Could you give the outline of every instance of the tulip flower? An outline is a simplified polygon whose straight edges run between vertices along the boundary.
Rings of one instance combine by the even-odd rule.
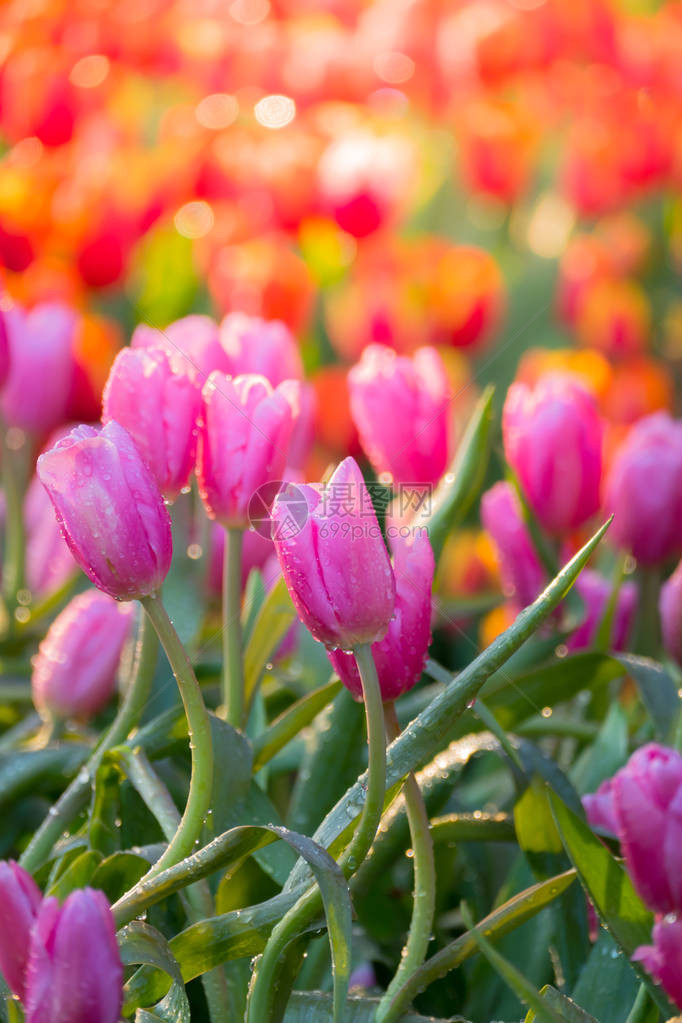
[[[188,483],[195,462],[197,430],[196,423],[201,409],[201,395],[196,373],[179,352],[168,352],[160,348],[126,349],[119,353],[112,367],[103,395],[103,422],[115,420],[127,429],[152,472],[161,491],[167,499],[173,500]]]
[[[275,387],[287,379],[303,379],[303,368],[298,347],[289,328],[280,320],[267,321],[259,317],[233,311],[225,317],[220,326],[220,340],[230,362],[229,372],[234,376],[245,374],[261,374]]]
[[[259,487],[281,478],[285,468],[288,448],[294,420],[293,395],[289,382],[274,389],[264,377],[248,374],[233,379],[218,373],[212,373],[203,389],[203,415],[200,425],[196,472],[201,496],[209,514],[227,528],[245,529],[249,522],[248,507],[252,496]]]
[[[72,891],[61,907],[56,897],[44,899],[33,926],[26,982],[26,1023],[114,1023],[119,1020],[123,997],[123,969],[117,945],[114,921],[109,904],[103,893],[90,888]]]
[[[632,957],[633,961],[641,963],[646,971],[662,986],[666,993],[678,1008],[682,1009],[682,919],[672,918],[664,918],[653,925],[653,945],[638,947]]]
[[[483,495],[481,502],[481,520],[484,527],[493,539],[498,555],[503,588],[506,595],[513,598],[515,604],[522,608],[532,603],[547,583],[546,575],[535,549],[530,534],[524,521],[518,496],[512,485],[505,482],[499,482]]]
[[[170,520],[154,478],[127,431],[112,420],[99,430],[89,426],[79,426],[38,459],[37,472],[52,501],[66,541],[79,565],[97,587],[119,599],[130,600],[157,593],[169,569],[172,553]]]
[[[509,389],[504,407],[502,424],[505,455],[518,477],[526,497],[542,525],[552,534],[561,534],[581,526],[599,508],[599,495],[602,461],[602,424],[593,398],[573,377],[560,374],[550,374],[540,379],[533,391],[525,383],[515,383]]]
[[[230,372],[229,358],[221,345],[218,326],[211,317],[203,315],[191,315],[175,321],[162,330],[143,324],[138,326],[133,333],[131,340],[131,348],[159,347],[184,359],[188,372],[196,372],[202,384],[212,371]]]
[[[36,475],[31,481],[27,489],[24,506],[26,533],[26,579],[28,587],[32,594],[40,596],[53,592],[65,583],[77,570],[77,565],[69,548],[63,537],[56,519],[52,503],[44,487]]]
[[[315,638],[331,649],[341,648],[346,650],[382,639],[386,634],[395,607],[395,579],[370,498],[357,463],[350,456],[340,464],[324,489],[306,485],[285,487],[276,498],[272,510],[273,538],[285,581],[299,616]]]
[[[682,667],[682,560],[674,572],[661,588],[659,600],[659,606],[663,643],[666,653]]]
[[[6,314],[0,309],[0,389],[4,384],[9,373],[10,363],[9,346],[8,331],[6,323]]]
[[[627,869],[640,896],[651,909],[664,914],[682,910],[682,861],[678,852],[682,846],[682,756],[679,752],[651,743],[636,751],[625,766],[613,777],[613,796],[615,816]]]
[[[605,485],[605,508],[614,514],[610,535],[613,542],[622,548],[629,550],[638,561],[646,565],[656,564],[682,552],[682,421],[672,419],[666,412],[659,412],[641,419],[630,431],[614,457]]]
[[[372,645],[372,653],[376,667],[383,701],[393,700],[413,687],[421,677],[431,637],[431,594],[435,564],[433,552],[426,531],[416,533],[410,543],[399,535],[391,542],[395,583],[395,610],[384,637]],[[359,672],[353,655],[335,649],[328,655],[334,669],[343,683],[357,699],[362,697],[362,687]]]
[[[576,590],[584,602],[585,614],[582,622],[566,641],[566,645],[569,650],[583,649],[592,645],[607,608],[612,590],[612,584],[597,572],[585,568],[576,581]],[[637,585],[632,582],[624,582],[619,591],[611,629],[610,648],[615,651],[624,650],[634,621],[637,604]]]
[[[123,647],[131,632],[133,608],[128,604],[122,606],[107,595],[96,590],[89,590],[73,598],[54,620],[41,644],[34,660],[31,683],[34,705],[46,718],[86,718],[92,716],[108,702],[115,688],[117,670]]]
[[[63,304],[46,303],[37,306],[27,313],[15,305],[4,314],[9,344],[9,370],[3,391],[1,404],[3,417],[8,424],[39,436],[46,434],[63,421],[70,392],[74,370],[72,347],[77,318],[75,312]]]
[[[588,794],[582,797],[582,802],[590,827],[609,832],[614,836],[618,834],[618,824],[615,813],[613,794],[613,779],[609,778],[603,781],[595,793]]]
[[[15,996],[23,1001],[25,993],[26,970],[28,962],[31,930],[42,901],[42,895],[30,874],[15,862],[1,861],[0,866],[0,972]]]
[[[428,347],[419,349],[412,358],[397,356],[393,350],[382,345],[370,345],[350,372],[348,380],[352,415],[359,432],[362,445],[377,473],[390,473],[396,483],[435,485],[446,468],[448,456],[448,423],[449,385],[442,361],[436,350]]]

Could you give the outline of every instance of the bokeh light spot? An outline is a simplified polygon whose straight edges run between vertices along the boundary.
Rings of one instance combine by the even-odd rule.
[[[287,96],[279,94],[271,94],[262,99],[254,106],[254,114],[257,121],[265,127],[272,129],[279,129],[285,127],[294,119],[296,112],[296,106],[294,100]]]

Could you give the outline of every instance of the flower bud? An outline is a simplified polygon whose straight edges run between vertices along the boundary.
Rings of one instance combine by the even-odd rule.
[[[619,836],[628,871],[639,894],[651,909],[664,914],[682,910],[682,860],[678,852],[682,846],[682,755],[676,751],[651,743],[637,750],[613,779],[613,801]]]
[[[582,802],[590,827],[609,832],[614,836],[618,834],[618,824],[615,813],[613,795],[613,778],[603,781],[595,793],[588,794],[582,797]]]
[[[361,644],[374,642],[385,637],[395,604],[395,578],[369,495],[357,463],[350,456],[339,465],[324,489],[309,485],[285,487],[276,497],[272,512],[273,538],[285,581],[299,616],[315,638],[331,649],[352,649]]]
[[[26,528],[26,573],[28,587],[32,594],[40,596],[53,592],[61,586],[79,570],[59,527],[51,500],[37,476],[34,476],[27,489],[24,511]]]
[[[358,429],[363,447],[377,473],[390,473],[396,483],[435,485],[445,470],[448,456],[448,409],[450,390],[442,360],[436,350],[428,347],[419,349],[412,358],[402,357],[386,346],[374,344],[366,348],[360,360],[349,373],[348,381],[352,416]]]
[[[100,430],[87,426],[79,426],[38,459],[37,472],[52,501],[66,541],[79,565],[97,587],[119,599],[130,600],[153,594],[158,591],[169,570],[172,554],[170,519],[155,481],[129,434],[114,420]]]
[[[506,596],[510,597],[520,609],[532,603],[546,584],[546,577],[523,517],[520,503],[514,487],[506,482],[499,482],[484,494],[481,500],[481,522],[494,541],[498,556],[503,589]]]
[[[646,417],[633,426],[614,457],[605,485],[605,507],[615,515],[610,532],[611,540],[619,546],[630,551],[637,560],[645,564],[655,564],[682,552],[682,421],[673,419],[664,411]]]
[[[41,644],[34,662],[31,684],[34,704],[40,713],[49,718],[86,718],[92,716],[108,702],[115,688],[117,670],[123,647],[131,632],[132,620],[132,605],[120,605],[106,594],[95,590],[89,590],[73,598],[54,620]]]
[[[177,355],[185,361],[187,372],[196,372],[202,385],[212,371],[230,372],[229,359],[220,342],[219,327],[210,316],[193,314],[175,321],[162,330],[141,323],[134,331],[131,340],[131,348],[162,347],[167,353]]]
[[[152,472],[162,493],[171,501],[186,486],[194,466],[196,452],[197,420],[201,407],[201,395],[197,375],[178,352],[169,353],[160,348],[133,349],[125,348],[116,357],[104,390],[102,422],[116,420],[129,432]]]
[[[0,972],[15,996],[23,1001],[25,992],[26,969],[28,960],[30,943],[30,932],[42,901],[42,896],[33,879],[23,868],[13,861],[0,861]]]
[[[415,534],[411,543],[399,536],[391,544],[394,556],[393,565],[395,580],[395,611],[390,621],[386,635],[371,646],[383,700],[393,700],[413,687],[421,676],[431,638],[431,595],[435,565],[433,553],[427,533],[423,531]],[[355,658],[341,650],[335,650],[328,655],[334,669],[343,683],[357,699],[362,697],[362,685]]]
[[[594,401],[589,393],[570,375],[551,374],[541,378],[533,391],[525,383],[515,383],[509,389],[504,407],[502,427],[505,453],[507,460],[518,476],[525,496],[543,526],[552,534],[562,534],[583,524],[598,509],[602,458],[602,424]]]
[[[597,572],[590,569],[584,569],[576,581],[576,590],[584,602],[585,608],[583,620],[566,641],[566,645],[569,650],[585,649],[591,646],[595,639],[600,625],[605,614],[612,592],[612,584]],[[624,650],[634,621],[637,604],[637,585],[632,582],[624,582],[619,591],[611,627],[610,649],[616,651]]]
[[[265,377],[273,387],[289,379],[301,380],[303,376],[303,368],[298,347],[290,330],[282,321],[276,320],[269,321],[239,312],[232,312],[225,317],[220,326],[220,340],[230,362],[230,372],[233,376],[247,374],[259,374]]]
[[[641,963],[646,971],[661,985],[671,1000],[682,1010],[682,919],[673,918],[662,919],[654,924],[652,935],[654,945],[638,947],[631,960]]]
[[[10,360],[9,347],[8,330],[6,324],[6,315],[0,308],[0,388],[3,387],[9,372]]]
[[[659,599],[659,606],[663,644],[667,654],[682,667],[682,560],[671,576],[662,586]]]
[[[90,888],[72,891],[61,907],[55,897],[49,897],[43,901],[32,931],[26,986],[26,1023],[117,1023],[123,1000],[123,969],[117,945],[114,921],[109,904],[103,893]]]
[[[203,413],[200,425],[196,472],[201,496],[209,515],[226,527],[246,528],[249,522],[248,511],[249,503],[255,491],[267,483],[281,479],[284,472],[294,418],[294,382],[289,381],[274,390],[264,377],[250,374],[233,378],[213,372],[202,391]]]

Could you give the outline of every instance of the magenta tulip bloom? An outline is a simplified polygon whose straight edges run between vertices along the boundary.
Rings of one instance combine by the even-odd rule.
[[[582,622],[566,641],[566,645],[569,650],[585,649],[591,646],[595,639],[601,622],[605,614],[612,590],[612,584],[597,572],[590,569],[584,569],[576,581],[576,589],[585,604],[585,614]],[[620,588],[611,629],[610,648],[616,652],[625,649],[634,620],[637,604],[637,585],[632,582],[625,582]]]
[[[246,528],[249,523],[249,503],[255,491],[267,484],[281,479],[284,472],[295,413],[292,403],[295,397],[290,381],[274,389],[263,376],[247,375],[233,378],[213,372],[203,390],[203,411],[200,425],[196,472],[201,496],[209,515],[227,528]]]
[[[610,535],[613,542],[632,553],[637,560],[645,564],[656,564],[682,552],[682,421],[674,420],[664,411],[646,417],[633,426],[624,442],[615,455],[605,486],[605,503],[607,511],[614,514]]]
[[[300,353],[295,340],[288,327],[279,320],[269,321],[240,312],[232,312],[224,318],[220,327],[220,340],[230,362],[229,372],[234,376],[246,374],[258,374],[264,376],[274,387],[288,379],[302,380],[303,368]]]
[[[77,323],[76,313],[67,306],[56,303],[46,303],[37,306],[28,313],[16,306],[7,311],[5,318],[9,342],[10,366],[2,397],[2,413],[6,423],[42,437],[64,420],[75,369],[72,348],[74,333]]]
[[[8,375],[10,362],[8,329],[6,323],[6,313],[0,309],[0,388],[3,387]]]
[[[143,324],[136,328],[131,339],[131,348],[161,347],[170,354],[178,356],[184,360],[188,372],[194,372],[199,376],[200,385],[204,383],[212,371],[230,372],[229,359],[220,342],[219,329],[217,324],[210,316],[193,314],[175,321],[162,330]]]
[[[618,834],[618,824],[615,813],[613,793],[613,778],[603,781],[596,792],[582,797],[582,803],[591,828],[605,831],[615,836]]]
[[[13,861],[1,861],[0,866],[0,971],[14,995],[23,1001],[25,994],[26,971],[29,954],[31,931],[42,901],[42,895],[32,878],[23,868]]]
[[[117,1023],[123,1000],[123,969],[117,945],[113,915],[104,893],[90,888],[72,891],[61,907],[55,897],[44,899],[33,928],[27,974],[25,1006],[27,1023]]]
[[[78,567],[59,527],[51,500],[36,475],[28,486],[24,508],[26,529],[26,570],[28,587],[33,594],[41,596],[54,591],[62,585],[77,572]]]
[[[428,347],[419,349],[412,358],[398,356],[394,350],[382,345],[372,344],[365,349],[360,360],[351,370],[348,377],[351,412],[363,447],[377,473],[389,473],[397,484],[416,484],[435,485],[445,470],[448,458],[448,412],[450,389],[442,360],[436,350]]]
[[[128,348],[122,350],[115,359],[103,395],[103,422],[115,420],[128,430],[155,477],[160,490],[167,499],[173,500],[188,482],[194,466],[197,438],[197,421],[201,408],[201,394],[197,375],[179,353],[171,354],[160,348],[137,349]]]
[[[510,388],[504,405],[502,427],[505,453],[507,460],[518,476],[525,496],[543,526],[552,534],[561,534],[579,527],[598,510],[602,461],[602,425],[596,405],[591,395],[570,375],[550,374],[541,379],[533,390],[524,383],[515,383]]]
[[[663,913],[682,911],[682,800],[682,755],[676,751],[651,743],[636,751],[625,766],[613,777],[613,793],[615,816],[627,869],[641,897],[652,910]]]
[[[373,643],[386,635],[395,604],[395,581],[389,558],[369,496],[357,463],[350,456],[339,465],[325,488],[289,485],[278,494],[272,509],[273,539],[284,578],[299,616],[315,638],[331,649],[352,649],[360,644]]]
[[[87,426],[79,426],[38,459],[37,472],[52,501],[65,538],[77,562],[96,586],[118,599],[129,600],[149,595],[158,591],[170,567],[172,548],[170,520],[156,482],[127,431],[112,420],[100,430]]]
[[[499,482],[484,494],[481,501],[481,522],[493,540],[497,551],[504,593],[521,609],[531,604],[547,584],[546,575],[537,554],[527,527],[523,520],[521,506],[513,486],[506,482]]]
[[[659,603],[663,643],[666,653],[682,667],[682,562],[680,562],[674,572],[661,588]]]
[[[652,934],[654,945],[639,947],[632,957],[633,961],[640,962],[646,970],[663,988],[671,1000],[682,1010],[682,919],[666,918],[655,923]]]
[[[383,701],[393,700],[413,687],[421,676],[431,638],[431,598],[435,561],[428,536],[425,531],[414,535],[411,542],[399,536],[391,542],[396,589],[394,614],[390,621],[386,635],[371,646]],[[354,656],[337,649],[328,655],[334,669],[343,683],[357,699],[362,699],[362,684]]]
[[[122,605],[98,590],[89,590],[73,598],[54,620],[41,644],[33,663],[32,684],[33,701],[39,712],[48,718],[86,718],[92,716],[108,702],[115,688],[118,665],[125,642],[130,637],[133,618],[131,604]]]

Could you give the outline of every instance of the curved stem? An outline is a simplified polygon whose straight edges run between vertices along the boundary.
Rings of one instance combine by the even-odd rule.
[[[14,613],[17,603],[17,595],[25,586],[25,561],[26,535],[24,517],[25,473],[17,452],[8,442],[8,433],[6,427],[3,432],[2,473],[2,481],[6,505],[6,530],[3,575],[3,589],[8,611],[10,616],[9,627],[15,626]]]
[[[87,762],[56,802],[36,832],[20,859],[21,865],[29,871],[35,870],[49,855],[56,841],[73,819],[87,803],[93,779],[106,751],[124,741],[133,727],[137,724],[149,698],[158,651],[158,643],[155,632],[147,618],[144,614],[139,626],[134,665],[130,682],[114,721],[94,749]]]
[[[243,727],[244,705],[244,685],[241,630],[241,579],[243,530],[230,528],[226,530],[223,572],[222,614],[223,618],[223,700],[226,710],[226,720],[237,729]]]
[[[210,720],[191,663],[159,596],[142,597],[141,602],[154,627],[166,653],[177,682],[187,718],[192,764],[192,769],[188,799],[179,827],[165,852],[145,876],[147,880],[167,867],[178,862],[190,853],[199,837],[211,801],[213,774],[213,758]]]
[[[423,797],[414,773],[410,772],[405,782],[404,795],[414,857],[414,896],[412,917],[407,941],[397,970],[377,1009],[375,1023],[392,1023],[403,1013],[403,1007],[391,1004],[395,993],[402,985],[424,962],[430,940],[434,914],[436,881],[433,845],[429,820]],[[389,743],[401,733],[393,702],[384,706]]]
[[[354,651],[361,677],[367,723],[369,768],[366,796],[359,823],[352,840],[339,862],[347,878],[355,872],[368,853],[379,826],[384,804],[386,769],[386,750],[384,732],[384,716],[379,685],[370,645],[365,643]],[[247,1010],[247,1023],[268,1023],[271,1017],[270,1006],[271,993],[276,989],[276,979],[280,958],[287,946],[322,911],[322,900],[319,888],[315,885],[307,890],[273,929],[253,975]]]

